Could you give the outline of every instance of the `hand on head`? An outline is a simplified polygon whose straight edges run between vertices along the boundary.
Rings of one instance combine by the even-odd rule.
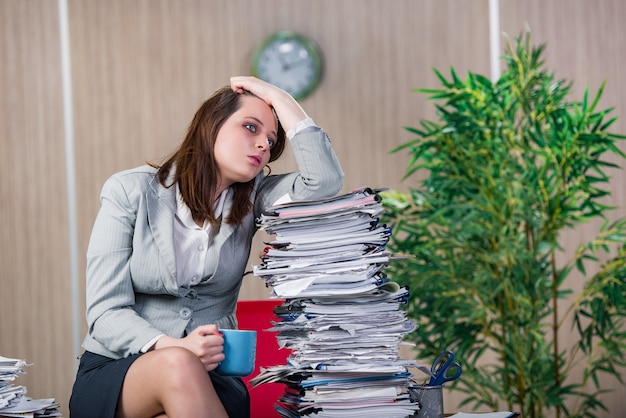
[[[237,93],[242,93],[247,90],[267,103],[269,106],[273,107],[279,120],[285,131],[292,129],[299,122],[307,117],[306,113],[294,98],[285,91],[271,84],[252,76],[233,76],[230,80],[231,88]]]

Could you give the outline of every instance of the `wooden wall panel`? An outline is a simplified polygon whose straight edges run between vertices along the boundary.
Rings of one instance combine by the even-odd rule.
[[[431,68],[489,73],[489,0],[341,0],[68,0],[73,86],[79,255],[81,282],[84,277],[84,257],[91,226],[99,206],[98,194],[104,180],[116,171],[163,158],[181,141],[186,127],[199,104],[232,75],[249,73],[249,61],[254,47],[273,31],[289,28],[310,36],[322,47],[326,70],[320,88],[301,102],[310,115],[329,132],[346,173],[345,191],[360,186],[407,188],[401,180],[407,156],[387,152],[412,138],[402,127],[417,126],[420,118],[433,118],[433,105],[411,89],[438,86]],[[20,356],[36,363],[26,377],[36,396],[55,396],[66,405],[74,373],[70,331],[68,232],[64,162],[57,2],[42,0],[0,0],[0,112],[1,198],[1,213],[7,221],[1,229],[0,354]],[[609,83],[605,103],[623,109],[624,57],[618,53],[626,32],[616,24],[625,18],[621,0],[606,0],[594,6],[583,0],[525,1],[501,0],[502,31],[517,35],[528,22],[536,42],[548,42],[547,62],[558,74],[576,80],[577,93],[588,83],[593,91],[605,77]],[[241,299],[267,298],[267,291],[259,278],[246,277]],[[618,175],[613,182],[615,203],[626,207],[623,183]],[[276,172],[295,168],[289,153],[272,167]],[[446,397],[447,410],[454,410],[458,397]],[[261,246],[259,235],[250,264]],[[623,120],[615,128],[624,132]],[[77,319],[85,330],[84,316]]]
[[[2,224],[0,233],[0,355],[21,358],[32,364],[14,383],[27,387],[29,396],[42,398],[54,397],[63,402],[69,395],[74,363],[72,356],[67,205],[60,65],[58,14],[56,2],[36,0],[14,1],[1,0],[0,5],[0,134],[0,217]]]

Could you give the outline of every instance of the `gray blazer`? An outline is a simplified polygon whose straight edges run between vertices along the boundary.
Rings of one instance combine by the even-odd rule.
[[[219,260],[214,274],[203,278],[199,284],[190,288],[179,287],[177,283],[173,231],[176,209],[176,187],[162,187],[155,176],[156,170],[148,165],[115,174],[105,182],[100,196],[101,206],[94,224],[87,253],[86,294],[88,332],[83,342],[83,349],[112,358],[120,358],[140,352],[141,348],[160,333],[179,338],[200,325],[215,323],[221,328],[236,328],[235,307],[245,268],[248,261],[252,239],[256,229],[255,220],[265,208],[287,193],[294,200],[323,198],[334,195],[342,188],[343,172],[326,134],[322,131],[299,133],[290,142],[300,172],[267,176],[262,173],[257,177],[253,195],[254,213],[250,213],[238,228],[223,222],[212,244]],[[232,204],[232,196],[227,196],[223,210],[223,219],[227,217]]]

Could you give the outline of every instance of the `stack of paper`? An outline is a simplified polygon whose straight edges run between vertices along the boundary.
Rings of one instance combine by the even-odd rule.
[[[271,330],[277,332],[278,346],[292,350],[287,363],[265,369],[251,381],[255,385],[271,382],[280,382],[286,384],[286,391],[274,408],[284,417],[314,416],[319,418],[352,416],[373,417],[405,417],[413,415],[419,406],[410,396],[411,375],[407,368],[416,366],[414,361],[399,359],[399,348],[405,335],[415,330],[415,325],[399,308],[409,297],[407,289],[392,281],[383,271],[394,257],[385,249],[392,231],[378,222],[383,208],[376,190],[361,189],[351,193],[323,200],[289,203],[268,208],[258,220],[259,228],[274,236],[262,255],[262,263],[254,267],[254,274],[265,280],[273,295],[286,301],[275,310],[278,319]]]
[[[11,384],[16,378],[18,374],[24,373],[23,368],[27,365],[23,360],[13,359],[0,356],[0,411],[4,408],[17,404],[22,396],[26,393],[26,388]]]
[[[54,399],[42,399],[34,400],[25,396],[28,390],[23,386],[18,386],[11,384],[17,377],[17,375],[25,373],[23,369],[27,365],[24,360],[8,358],[0,356],[0,417],[36,417],[40,418],[49,417],[57,417],[62,415],[58,411],[59,406]]]

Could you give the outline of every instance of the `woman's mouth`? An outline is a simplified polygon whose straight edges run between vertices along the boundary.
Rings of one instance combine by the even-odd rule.
[[[260,156],[253,155],[248,157],[252,164],[257,167],[261,165],[261,162],[262,160]]]

